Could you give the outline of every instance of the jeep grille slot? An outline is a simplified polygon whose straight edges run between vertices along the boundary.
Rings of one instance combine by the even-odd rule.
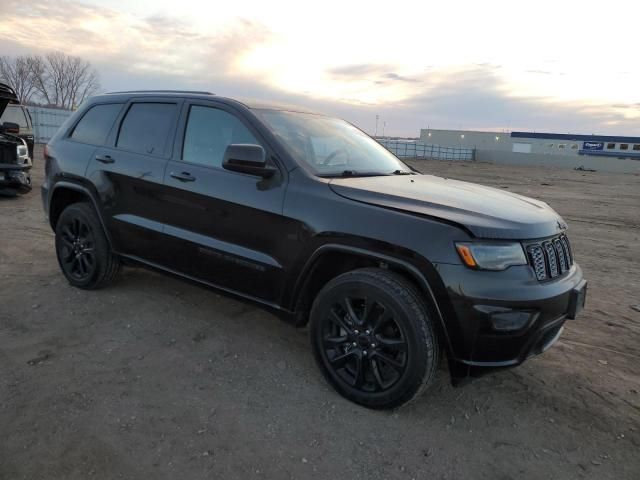
[[[529,264],[534,270],[537,280],[542,281],[552,279],[564,274],[570,269],[573,264],[573,259],[568,238],[564,235],[562,235],[537,243],[533,243],[526,245],[526,250]]]

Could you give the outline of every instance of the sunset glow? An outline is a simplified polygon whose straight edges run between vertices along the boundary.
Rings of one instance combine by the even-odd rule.
[[[640,134],[640,67],[631,52],[637,41],[632,20],[640,9],[634,2],[607,1],[606,10],[621,14],[615,22],[593,12],[602,11],[602,2],[471,2],[263,2],[243,0],[231,2],[166,1],[88,1],[5,0],[0,21],[1,55],[58,50],[89,59],[101,73],[103,90],[130,88],[204,88],[221,94],[283,99],[347,116],[370,130],[375,113],[387,118],[391,133],[411,135],[428,124],[442,128],[533,129],[630,134]]]

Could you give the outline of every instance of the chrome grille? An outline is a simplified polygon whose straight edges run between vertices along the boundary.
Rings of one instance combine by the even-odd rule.
[[[553,243],[557,254],[560,266],[560,272],[563,273],[568,270],[568,262],[565,256],[563,247],[559,239],[555,239]]]
[[[536,276],[538,280],[544,280],[546,277],[546,273],[545,258],[542,247],[536,244],[528,247],[529,259],[530,264],[534,269]]]
[[[563,235],[563,236],[560,237],[560,240],[564,249],[566,258],[568,259],[569,265],[573,265],[573,260],[570,245],[567,237]]]
[[[555,278],[567,272],[573,264],[573,258],[568,238],[564,235],[559,236],[542,242],[532,243],[526,245],[526,250],[529,264],[534,270],[537,280],[542,281]]]
[[[548,261],[549,267],[549,273],[552,278],[555,278],[559,274],[557,258],[555,252],[554,245],[550,242],[544,242],[543,244]]]

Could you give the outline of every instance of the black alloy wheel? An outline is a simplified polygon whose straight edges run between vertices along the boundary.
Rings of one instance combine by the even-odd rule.
[[[95,241],[94,236],[88,225],[80,217],[70,217],[65,223],[61,225],[61,247],[60,251],[61,265],[66,274],[80,282],[84,281],[92,276],[96,270]]]
[[[330,281],[319,293],[312,307],[310,327],[312,346],[317,363],[327,379],[338,392],[352,401],[371,408],[392,408],[408,402],[419,395],[430,383],[436,374],[439,358],[439,347],[435,331],[429,316],[427,306],[422,296],[412,284],[396,273],[381,269],[367,268],[348,272]]]
[[[75,203],[66,207],[60,216],[55,226],[56,239],[55,239],[57,259],[63,273],[69,282],[74,286],[85,289],[94,289],[102,287],[113,281],[120,269],[120,260],[112,251],[101,224],[92,206],[87,203]]]
[[[329,367],[347,383],[365,392],[380,392],[388,389],[400,379],[407,369],[407,346],[406,335],[395,319],[395,314],[390,306],[386,306],[379,300],[355,292],[345,295],[335,301],[323,326],[322,334],[324,355],[328,361]]]

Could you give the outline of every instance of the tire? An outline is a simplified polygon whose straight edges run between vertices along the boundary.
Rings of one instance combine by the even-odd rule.
[[[345,273],[332,280],[319,292],[312,306],[310,318],[310,332],[312,348],[316,362],[327,380],[342,396],[358,404],[375,409],[386,409],[398,407],[413,400],[426,390],[436,376],[440,357],[438,338],[426,304],[415,287],[400,275],[390,271],[374,268],[366,268]]]
[[[55,243],[57,259],[63,273],[70,284],[76,287],[84,289],[98,289],[104,287],[112,282],[120,271],[121,265],[120,260],[112,251],[101,224],[93,207],[87,203],[82,202],[69,205],[61,214],[57,222],[55,230]]]

